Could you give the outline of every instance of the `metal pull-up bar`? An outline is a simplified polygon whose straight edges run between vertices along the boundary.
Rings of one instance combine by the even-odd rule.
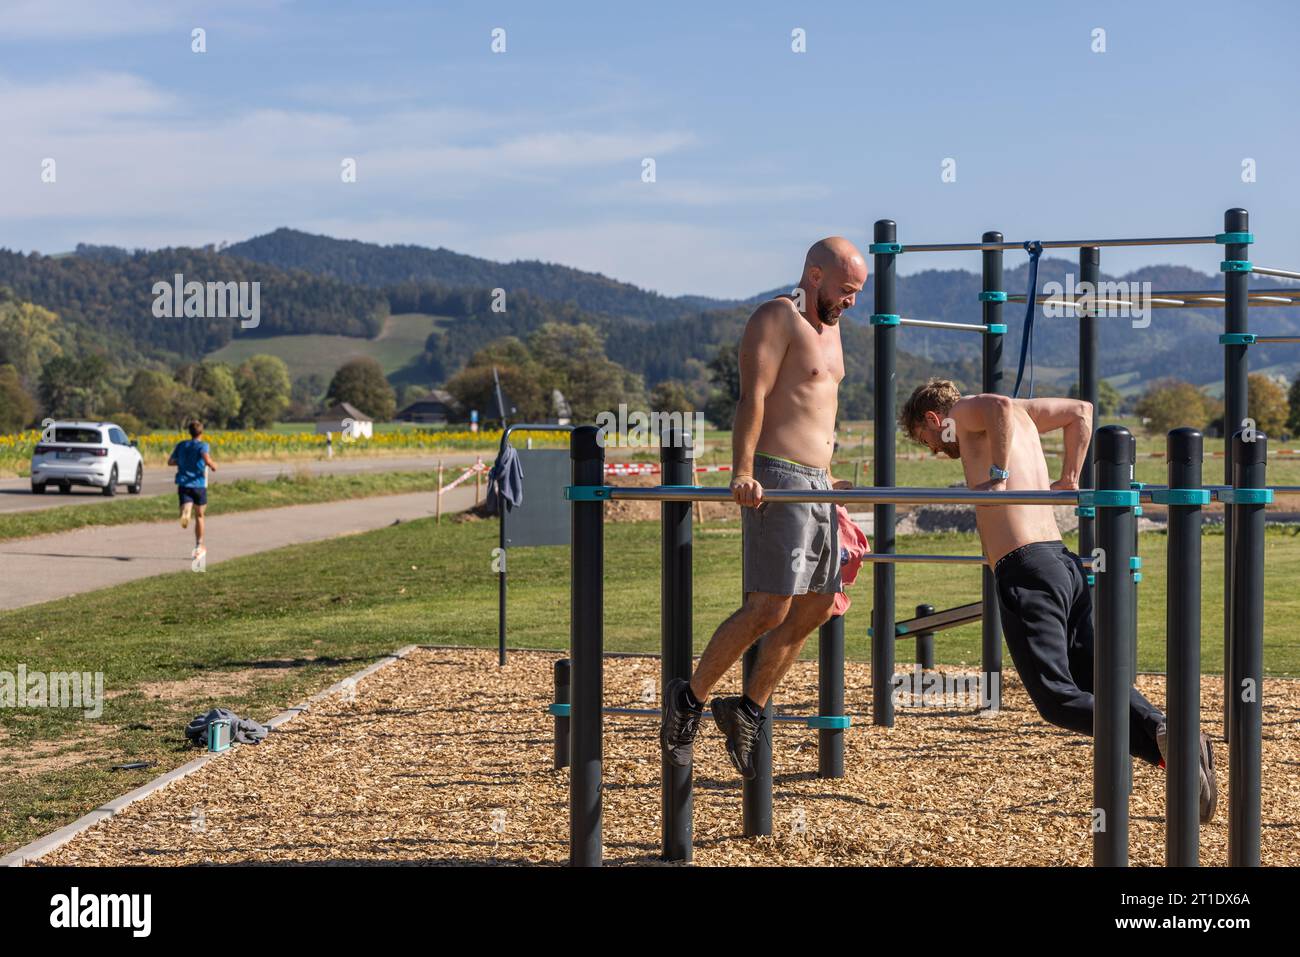
[[[1264,267],[1252,264],[1250,271],[1258,274],[1290,279],[1300,280],[1300,272]],[[1295,291],[1300,295],[1300,290]]]
[[[983,324],[963,323],[947,321],[900,318],[898,325],[929,328],[976,332],[981,334],[1005,332],[1005,327],[990,328],[990,326]]]
[[[1216,244],[1217,236],[1211,236],[1084,240],[1041,241],[1040,245],[1043,249],[1098,247]],[[1021,250],[1027,245],[1023,242],[981,242],[973,243],[905,244],[896,249],[897,253],[1004,250]]]
[[[927,488],[885,487],[817,490],[772,489],[763,491],[763,500],[793,503],[868,504],[918,505],[923,504],[993,505],[1069,505],[1090,504],[1084,500],[1091,492],[1041,490],[977,491],[966,488]],[[584,485],[566,487],[566,499],[573,501],[593,501],[616,500],[672,502],[734,502],[733,494],[727,487],[659,486],[643,488],[614,486]]]

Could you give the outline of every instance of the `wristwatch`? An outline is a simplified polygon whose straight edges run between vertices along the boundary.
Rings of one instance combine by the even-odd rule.
[[[1008,470],[992,464],[989,469],[989,476],[992,481],[1004,481],[1008,479],[1010,474]]]

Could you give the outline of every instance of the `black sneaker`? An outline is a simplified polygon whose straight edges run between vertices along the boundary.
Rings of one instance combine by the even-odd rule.
[[[726,750],[737,771],[747,780],[752,780],[756,775],[753,759],[754,746],[762,732],[765,719],[761,713],[756,720],[743,705],[741,697],[714,698],[710,705],[715,722],[726,738]]]
[[[660,737],[661,745],[666,760],[673,766],[686,767],[692,763],[693,745],[703,713],[703,708],[695,709],[684,703],[684,692],[689,683],[685,680],[678,678],[670,681],[663,695],[662,718]]]
[[[1200,736],[1199,761],[1199,817],[1201,823],[1206,823],[1213,819],[1217,806],[1217,784],[1212,742],[1203,732]],[[1167,756],[1167,723],[1162,721],[1157,730],[1157,742],[1163,760]]]

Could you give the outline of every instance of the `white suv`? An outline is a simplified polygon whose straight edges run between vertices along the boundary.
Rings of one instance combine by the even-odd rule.
[[[135,444],[118,425],[102,422],[59,421],[47,426],[34,450],[31,466],[31,489],[34,494],[43,494],[49,484],[56,485],[62,493],[70,493],[73,484],[100,488],[105,496],[115,495],[118,484],[126,484],[130,494],[140,494],[143,481],[143,459]]]

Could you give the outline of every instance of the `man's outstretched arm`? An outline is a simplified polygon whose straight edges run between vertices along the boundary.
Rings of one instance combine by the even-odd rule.
[[[1063,398],[1045,398],[1041,399],[1017,400],[1035,424],[1040,434],[1061,429],[1064,439],[1063,460],[1060,479],[1051,486],[1055,489],[1077,489],[1084,459],[1092,437],[1093,412],[1091,404],[1082,400]]]

